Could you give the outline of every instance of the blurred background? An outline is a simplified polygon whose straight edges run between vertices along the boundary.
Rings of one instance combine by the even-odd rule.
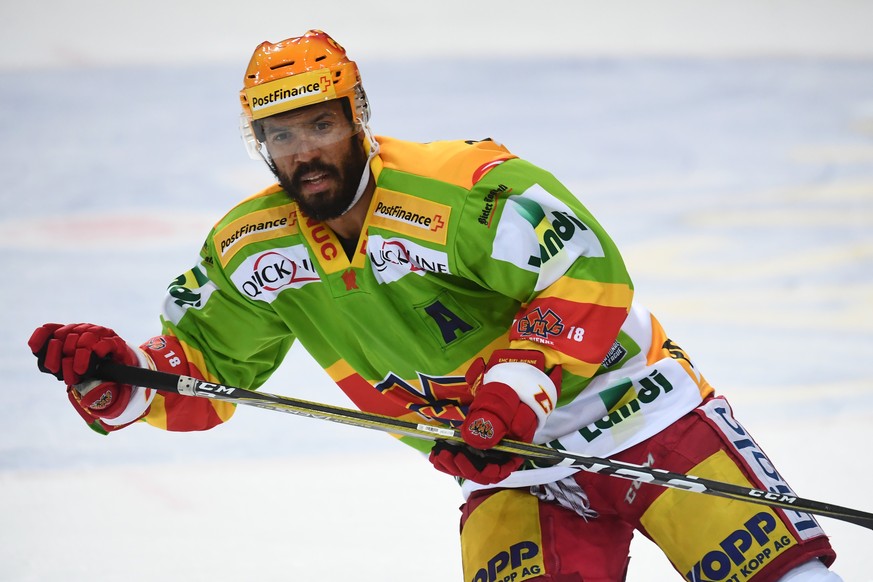
[[[168,282],[190,267],[209,228],[232,204],[271,183],[268,169],[247,157],[237,131],[242,73],[255,46],[321,27],[335,37],[358,63],[372,106],[375,133],[419,141],[490,137],[557,175],[594,212],[623,249],[640,297],[734,409],[785,477],[803,497],[871,511],[869,449],[873,417],[873,102],[873,4],[860,0],[543,2],[446,0],[437,6],[381,0],[367,2],[123,2],[38,0],[0,5],[0,296],[0,370],[5,385],[0,402],[0,581],[69,581],[120,576],[128,580],[460,580],[458,488],[412,451],[379,433],[249,408],[239,410],[232,422],[203,434],[169,434],[140,425],[103,438],[84,426],[55,380],[38,372],[25,340],[43,322],[87,321],[107,325],[135,344],[157,332],[159,307]],[[343,405],[347,401],[297,346],[263,390]],[[839,557],[833,569],[849,581],[868,581],[873,531],[822,517]],[[632,582],[682,579],[650,543],[636,538],[628,579]]]

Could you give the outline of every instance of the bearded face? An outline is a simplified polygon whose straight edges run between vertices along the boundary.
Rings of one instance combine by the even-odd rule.
[[[332,100],[264,119],[262,128],[265,144],[272,160],[272,169],[279,183],[290,197],[308,217],[321,221],[339,217],[347,210],[354,198],[367,162],[367,158],[360,131],[348,118],[340,102]]]

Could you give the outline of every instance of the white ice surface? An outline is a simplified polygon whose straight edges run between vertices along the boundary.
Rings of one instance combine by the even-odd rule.
[[[456,486],[415,454],[379,433],[253,409],[241,409],[230,423],[204,434],[169,434],[138,425],[104,439],[85,428],[54,380],[37,372],[25,340],[44,321],[91,321],[111,326],[134,343],[154,333],[163,288],[190,264],[208,227],[234,202],[269,182],[267,170],[246,158],[236,131],[238,83],[253,44],[321,27],[333,33],[358,58],[373,107],[375,132],[413,140],[492,137],[557,174],[600,218],[623,249],[640,296],[734,408],[802,497],[870,511],[873,362],[873,52],[871,3],[855,1],[803,2],[639,2],[592,3],[444,2],[431,11],[410,3],[314,3],[4,3],[0,9],[0,193],[3,203],[0,219],[0,373],[0,581],[169,580],[414,580],[422,582],[460,580]],[[333,403],[349,404],[296,347],[265,390]],[[869,582],[873,531],[823,517],[839,556],[834,569],[848,581]],[[681,580],[650,543],[635,540],[629,581]]]

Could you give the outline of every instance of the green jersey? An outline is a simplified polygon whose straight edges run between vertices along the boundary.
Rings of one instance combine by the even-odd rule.
[[[460,425],[472,398],[463,374],[474,360],[500,349],[535,349],[544,353],[548,369],[560,365],[562,379],[557,407],[537,434],[540,441],[594,455],[609,455],[650,437],[693,408],[712,390],[679,347],[669,340],[653,316],[633,301],[633,285],[616,246],[584,205],[551,174],[519,158],[493,141],[414,143],[379,137],[379,154],[370,162],[376,185],[360,238],[349,256],[329,226],[305,216],[278,185],[242,201],[214,226],[202,249],[199,263],[171,284],[162,319],[164,344],[184,352],[188,373],[234,385],[257,389],[278,367],[294,341],[298,341],[360,409],[429,423]],[[213,402],[196,408],[174,396],[157,396],[145,420],[160,427],[183,431],[209,427],[230,417],[229,405]],[[550,481],[571,469],[523,469],[501,485]],[[427,451],[431,444],[404,437],[407,443]]]

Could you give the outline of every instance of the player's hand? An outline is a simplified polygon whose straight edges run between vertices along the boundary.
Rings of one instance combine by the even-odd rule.
[[[474,397],[461,429],[462,436],[467,444],[478,449],[490,449],[504,438],[532,442],[537,429],[542,426],[556,406],[560,381],[560,369],[555,369],[550,376],[544,372],[544,354],[533,350],[500,350],[493,353],[487,366],[481,359],[473,364],[467,374],[467,379]]]
[[[533,350],[500,350],[493,353],[487,365],[479,358],[466,373],[466,379],[471,388],[473,399],[461,429],[462,438],[473,450],[446,444],[434,447],[430,456],[431,463],[439,470],[484,484],[499,482],[521,466],[523,458],[511,455],[480,454],[496,445],[504,438],[533,442],[537,430],[544,425],[547,418],[555,408],[559,392],[561,369],[557,368],[548,376],[544,370],[544,354]]]
[[[520,467],[523,462],[522,457],[499,451],[475,449],[466,445],[438,440],[431,451],[429,459],[436,469],[450,475],[459,477],[483,484],[491,484],[500,482]]]
[[[53,375],[67,385],[70,399],[80,414],[89,422],[97,418],[114,419],[123,412],[131,398],[133,386],[92,379],[97,363],[106,358],[126,365],[139,366],[139,360],[133,349],[111,329],[87,323],[62,325],[50,323],[36,329],[27,343],[36,357],[40,371]]]

